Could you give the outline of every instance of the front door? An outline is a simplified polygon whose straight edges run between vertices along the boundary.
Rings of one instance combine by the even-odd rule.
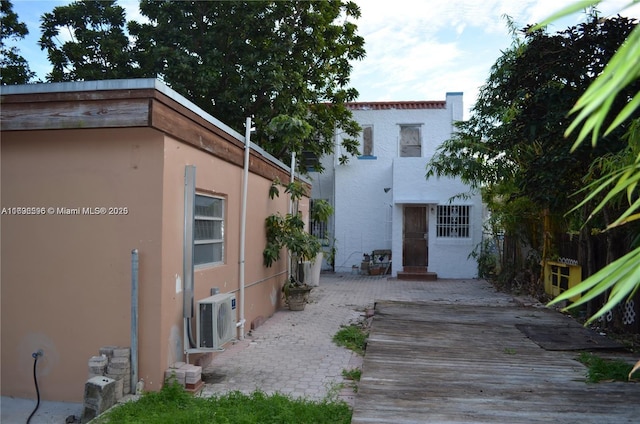
[[[403,233],[403,266],[422,267],[426,268],[428,264],[427,243],[427,206],[404,206]]]

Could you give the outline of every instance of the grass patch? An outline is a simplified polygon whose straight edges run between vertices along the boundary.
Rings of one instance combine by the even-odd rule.
[[[342,373],[343,377],[346,379],[354,381],[360,381],[362,371],[357,368],[353,368],[355,369],[347,370],[343,370]]]
[[[610,360],[601,358],[591,353],[584,352],[576,359],[580,362],[587,366],[588,370],[587,377],[587,381],[593,383],[604,381],[628,381],[628,374],[634,366],[621,360]]]
[[[347,326],[342,326],[340,330],[333,336],[333,340],[337,345],[345,347],[363,356],[365,350],[366,342],[368,335],[368,331],[365,330],[361,324],[352,324]]]
[[[345,402],[315,401],[296,399],[280,394],[270,395],[257,391],[249,395],[238,392],[208,398],[196,397],[188,393],[179,384],[166,384],[160,392],[150,392],[143,395],[138,401],[125,403],[113,409],[95,421],[99,424],[175,424],[214,423],[273,424],[324,423],[328,424],[341,423],[347,424],[351,422],[352,411]]]
[[[358,392],[358,386],[357,382],[359,382],[361,378],[362,371],[357,368],[356,368],[348,370],[344,369],[342,372],[343,377],[347,380],[349,380],[352,382],[347,386],[350,386],[355,394],[356,393]]]

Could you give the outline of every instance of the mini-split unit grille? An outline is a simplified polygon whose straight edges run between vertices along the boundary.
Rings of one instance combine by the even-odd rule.
[[[234,294],[228,293],[226,294],[219,294],[202,299],[198,301],[197,312],[198,333],[197,342],[199,348],[206,348],[219,349],[226,343],[230,341],[235,337],[236,323],[236,299]]]

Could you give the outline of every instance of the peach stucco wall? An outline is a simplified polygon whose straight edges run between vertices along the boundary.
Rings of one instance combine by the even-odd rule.
[[[184,342],[182,313],[183,293],[180,282],[184,282],[183,268],[184,186],[185,166],[190,165],[196,166],[196,192],[220,196],[225,199],[225,255],[223,264],[196,268],[194,274],[194,301],[209,296],[212,288],[218,288],[221,293],[235,292],[239,304],[239,241],[242,193],[242,168],[231,164],[167,136],[164,142],[163,204],[162,283],[161,354],[158,358],[160,368],[165,369],[174,362],[183,360]],[[268,269],[262,265],[262,251],[265,241],[264,218],[279,208],[286,211],[286,199],[269,200],[268,191],[271,181],[254,174],[249,174],[245,266],[245,286],[251,286],[245,290],[245,333],[249,331],[251,321],[258,316],[270,317],[280,304],[280,289],[286,264],[282,263]],[[157,384],[157,380],[148,375],[150,383]]]
[[[216,287],[222,292],[235,292],[239,302],[239,238],[241,209],[242,169],[153,129],[86,129],[43,131],[3,131],[1,141],[1,207],[81,208],[86,207],[127,207],[127,215],[65,215],[57,213],[31,216],[3,215],[0,222],[1,243],[2,395],[32,398],[34,393],[32,374],[33,352],[43,348],[44,356],[38,363],[39,389],[44,400],[81,401],[88,372],[87,362],[104,345],[130,346],[131,249],[139,250],[139,377],[145,378],[145,389],[156,390],[161,387],[165,369],[174,362],[184,360],[183,289],[184,174],[186,165],[195,165],[197,191],[223,196],[226,200],[224,264],[196,269],[194,277],[194,300],[209,296],[211,288]],[[245,274],[245,333],[249,331],[251,322],[258,317],[269,318],[281,304],[280,290],[287,264],[283,260],[270,269],[262,265],[262,251],[265,240],[264,219],[268,214],[287,209],[287,198],[268,199],[270,180],[252,173],[249,177]]]
[[[38,363],[39,389],[44,400],[81,401],[88,372],[87,360],[105,345],[130,346],[131,249],[140,249],[140,319],[160,314],[160,292],[152,286],[161,279],[162,180],[163,166],[162,134],[150,129],[75,130],[3,132],[1,144],[1,207],[81,208],[86,207],[127,207],[127,215],[63,215],[58,213],[26,216],[5,215],[1,217],[2,269],[2,312],[2,393],[19,397],[34,397],[32,352],[44,349],[44,356]],[[141,351],[153,350],[158,344],[150,326],[140,337]]]

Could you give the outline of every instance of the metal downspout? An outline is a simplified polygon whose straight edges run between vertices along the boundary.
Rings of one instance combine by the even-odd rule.
[[[297,153],[293,152],[291,158],[290,179],[290,183],[293,183],[295,179],[295,174],[296,154]],[[292,253],[288,252],[287,271],[287,279],[289,280],[291,279],[293,270],[292,265],[292,259],[291,254]],[[289,204],[289,214],[294,214],[294,207],[292,199],[290,195]]]
[[[137,249],[133,249],[131,253],[131,327],[130,331],[131,343],[131,363],[130,386],[134,391],[138,380],[138,298],[138,288],[139,284],[138,277],[139,261]]]
[[[193,280],[194,276],[193,255],[193,235],[195,198],[195,190],[196,168],[193,164],[185,166],[185,186],[184,209],[183,259],[183,305],[184,333],[183,344],[185,348],[185,352],[190,348],[196,347],[192,334],[192,321],[194,310],[194,301]]]
[[[239,340],[244,340],[245,328],[245,249],[246,227],[246,216],[247,202],[248,182],[249,168],[250,146],[251,118],[249,116],[246,120],[244,155],[243,184],[242,193],[241,216],[240,243],[239,295],[240,299],[239,306],[240,311],[239,324]]]

